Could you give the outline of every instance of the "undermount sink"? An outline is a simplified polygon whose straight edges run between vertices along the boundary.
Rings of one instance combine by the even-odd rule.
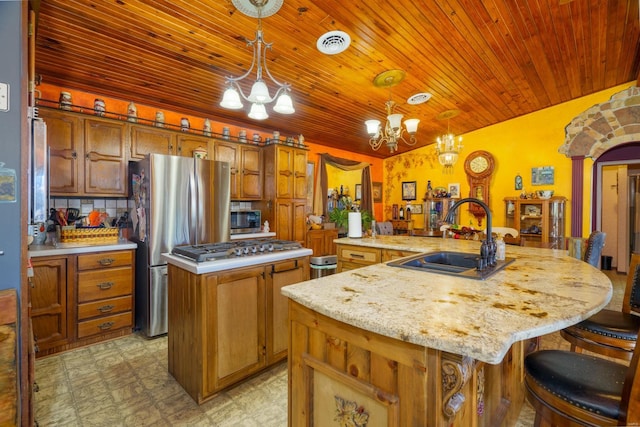
[[[388,264],[389,266],[448,275],[479,280],[483,280],[502,270],[508,265],[516,260],[513,258],[507,258],[502,261],[497,261],[495,266],[486,268],[482,270],[477,269],[479,258],[477,254],[459,252],[439,251],[440,252],[424,253],[390,262]]]

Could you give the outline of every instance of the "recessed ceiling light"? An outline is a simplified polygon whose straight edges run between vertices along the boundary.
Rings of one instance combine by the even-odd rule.
[[[432,96],[432,94],[425,92],[421,93],[420,93],[413,95],[407,99],[407,103],[410,104],[415,105],[423,103],[428,101]]]
[[[350,36],[346,33],[342,31],[330,31],[321,36],[317,41],[317,49],[321,52],[325,54],[331,55],[340,53],[346,50],[349,46],[351,41]]]

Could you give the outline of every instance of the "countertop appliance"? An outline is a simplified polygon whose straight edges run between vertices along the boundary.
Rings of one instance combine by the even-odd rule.
[[[230,216],[230,234],[256,233],[261,231],[261,211],[257,210],[232,210]]]
[[[182,245],[198,245],[203,242],[225,242],[229,240],[230,184],[230,165],[226,162],[222,162],[170,155],[150,154],[140,161],[128,163],[132,197],[135,208],[130,221],[130,239],[138,244],[136,255],[136,283],[135,287],[136,325],[148,338],[167,333],[167,270],[166,261],[162,259],[161,254],[171,252],[174,247]]]
[[[177,246],[173,248],[172,254],[184,257],[196,262],[204,262],[220,260],[236,259],[240,257],[245,257],[255,259],[261,256],[268,255],[274,252],[290,251],[302,248],[299,242],[271,239],[249,239],[251,240],[234,241],[194,245]]]

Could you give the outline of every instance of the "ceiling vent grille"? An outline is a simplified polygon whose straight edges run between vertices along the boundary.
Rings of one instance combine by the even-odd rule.
[[[424,93],[420,93],[413,95],[407,99],[407,103],[413,105],[421,104],[428,101],[432,96],[432,94],[425,92]]]
[[[317,49],[321,52],[328,55],[332,55],[340,53],[344,51],[349,47],[351,40],[350,36],[346,33],[342,31],[330,31],[321,36],[317,41]]]

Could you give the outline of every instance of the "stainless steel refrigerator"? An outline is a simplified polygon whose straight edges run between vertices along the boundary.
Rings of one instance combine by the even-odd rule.
[[[230,167],[228,163],[177,156],[151,154],[139,161],[129,163],[131,191],[135,209],[131,216],[129,238],[138,244],[136,255],[135,307],[136,327],[149,338],[167,333],[167,266],[161,257],[161,253],[169,253],[175,246],[182,245],[229,241],[230,234]]]

